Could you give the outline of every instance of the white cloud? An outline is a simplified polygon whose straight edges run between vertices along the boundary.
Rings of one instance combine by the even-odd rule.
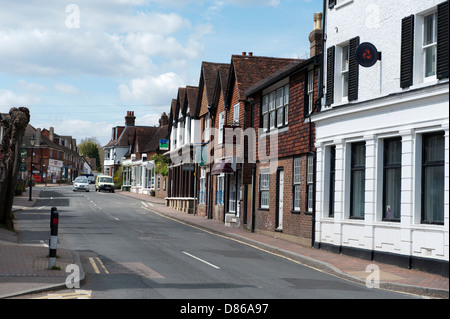
[[[78,94],[79,92],[77,88],[75,86],[63,83],[55,83],[54,88],[58,91],[65,94]]]
[[[47,87],[39,83],[32,82],[28,82],[24,80],[19,80],[17,84],[18,89],[27,93],[37,93],[44,92],[48,90]]]
[[[64,136],[70,136],[77,140],[77,144],[81,142],[82,139],[89,137],[95,137],[99,140],[102,145],[105,145],[109,140],[111,136],[111,130],[114,125],[103,121],[92,121],[69,118],[59,118],[58,121],[53,120],[50,122],[40,122],[32,125],[38,128],[45,128],[54,127],[56,134]]]
[[[8,112],[11,107],[27,106],[31,104],[40,102],[40,98],[30,94],[17,94],[9,90],[4,89],[0,89],[0,108],[1,112]]]
[[[135,103],[149,105],[161,105],[168,104],[177,92],[178,87],[186,85],[183,79],[175,73],[166,73],[155,77],[146,77],[134,79],[128,83],[119,85],[119,89],[121,100],[127,103]]]

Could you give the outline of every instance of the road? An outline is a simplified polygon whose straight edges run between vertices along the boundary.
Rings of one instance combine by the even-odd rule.
[[[91,192],[73,192],[70,187],[45,188],[38,203],[31,214],[23,214],[19,222],[22,230],[19,239],[21,243],[33,244],[48,241],[48,211],[53,206],[57,207],[60,217],[58,247],[79,251],[86,277],[80,289],[90,292],[89,297],[95,299],[216,299],[227,300],[252,299],[256,300],[273,299],[375,299],[411,298],[412,296],[367,287],[332,276],[260,249],[213,234],[167,218],[157,213],[158,205],[149,209],[140,201],[115,193],[95,192],[91,184]]]

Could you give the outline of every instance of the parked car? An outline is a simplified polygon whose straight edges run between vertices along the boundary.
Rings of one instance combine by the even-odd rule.
[[[95,176],[92,175],[88,176],[89,185],[90,184],[94,184],[95,182]]]
[[[73,183],[73,191],[82,190],[88,192],[89,192],[89,184],[88,179],[84,176],[80,176],[76,178]]]
[[[112,177],[111,176],[103,175],[98,175],[96,179],[95,188],[96,191],[106,190],[114,193],[114,182]]]

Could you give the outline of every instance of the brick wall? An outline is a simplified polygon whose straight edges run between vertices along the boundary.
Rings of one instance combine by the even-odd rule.
[[[278,139],[278,160],[277,167],[284,170],[283,205],[283,234],[291,235],[305,239],[311,239],[312,233],[312,215],[307,208],[307,157],[311,146],[311,151],[315,151],[314,145],[315,131],[314,124],[310,125],[307,119],[305,122],[305,83],[306,72],[300,72],[290,77],[289,84],[289,111],[288,128],[277,135],[269,135],[264,139],[258,140],[255,147],[257,151],[259,142],[266,142],[266,150],[269,151],[270,140]],[[260,209],[260,175],[261,169],[269,168],[268,164],[257,162],[255,202],[255,230],[274,231],[277,226],[277,172],[272,171],[270,175],[270,194],[269,209]],[[300,211],[294,211],[293,176],[293,160],[297,157],[301,157],[300,207]],[[253,109],[254,119],[253,127],[257,130],[261,126],[261,107],[262,97],[259,93],[254,96],[254,105]],[[317,91],[318,71],[315,70],[315,98],[317,98]],[[313,142],[310,143],[310,136]]]

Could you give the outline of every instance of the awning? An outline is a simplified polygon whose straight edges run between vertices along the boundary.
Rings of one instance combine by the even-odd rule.
[[[226,174],[233,174],[234,172],[233,168],[232,167],[232,163],[217,163],[213,165],[211,172],[212,175],[218,175],[223,173]]]

